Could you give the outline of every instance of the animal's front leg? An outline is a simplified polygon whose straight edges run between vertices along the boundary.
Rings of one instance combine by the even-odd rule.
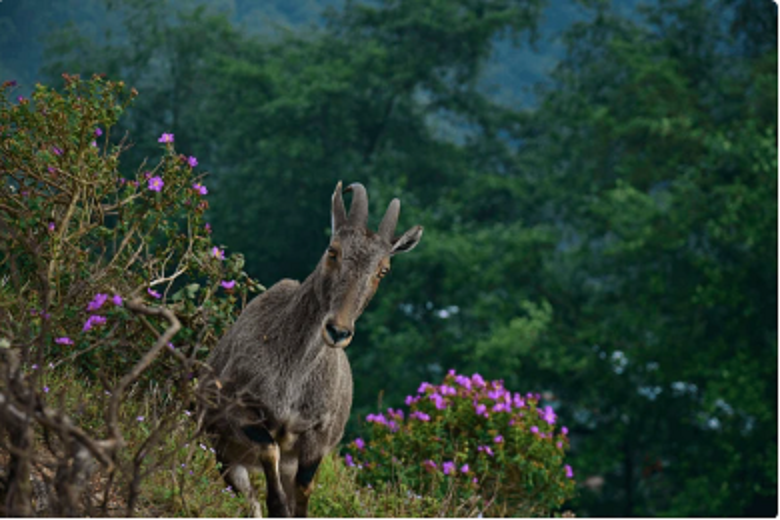
[[[269,516],[274,517],[287,517],[292,516],[288,507],[287,498],[281,481],[280,464],[281,452],[278,444],[274,443],[262,447],[260,459],[265,473],[267,488],[267,492],[266,503],[268,508]]]
[[[308,506],[309,500],[314,488],[314,478],[321,462],[321,458],[314,461],[310,461],[305,464],[300,464],[295,479],[295,517],[306,517],[308,514]]]

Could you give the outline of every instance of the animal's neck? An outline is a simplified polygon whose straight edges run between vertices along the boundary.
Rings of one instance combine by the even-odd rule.
[[[290,330],[287,331],[287,337],[296,339],[290,344],[290,352],[299,362],[305,362],[313,360],[325,346],[321,336],[321,326],[327,312],[327,308],[320,300],[317,289],[316,271],[304,280],[298,287],[286,310],[288,315],[285,321]]]

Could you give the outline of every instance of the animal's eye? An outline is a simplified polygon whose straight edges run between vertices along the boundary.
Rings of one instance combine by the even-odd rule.
[[[335,248],[331,247],[329,247],[327,251],[327,254],[329,258],[333,259],[337,258],[338,254],[338,252]]]
[[[390,270],[388,267],[384,267],[382,268],[381,268],[377,276],[379,277],[377,278],[382,278],[388,274]]]

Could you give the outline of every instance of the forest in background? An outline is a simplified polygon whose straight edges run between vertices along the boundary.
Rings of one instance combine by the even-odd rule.
[[[177,148],[193,154],[208,171],[210,215],[215,241],[246,255],[246,271],[268,286],[283,277],[305,278],[327,245],[329,196],[338,179],[367,185],[375,224],[392,196],[402,198],[401,229],[420,223],[427,229],[420,247],[397,264],[359,324],[350,356],[355,378],[355,416],[402,403],[421,380],[439,380],[449,368],[505,380],[508,389],[539,392],[571,429],[572,461],[581,489],[573,508],[579,516],[675,516],[774,515],[777,508],[777,16],[774,4],[746,0],[664,1],[619,8],[603,1],[572,4],[575,23],[549,28],[557,9],[541,1],[398,0],[351,2],[268,3],[266,10],[250,10],[248,2],[187,3],[130,0],[78,3],[73,25],[51,30],[44,18],[65,20],[69,2],[52,2],[43,16],[9,0],[0,4],[0,40],[34,34],[45,43],[36,59],[2,51],[0,79],[39,80],[57,86],[61,73],[104,73],[137,88],[140,95],[122,123],[134,142],[131,165],[154,153],[161,132],[175,132]],[[559,31],[561,52],[520,60],[542,28]],[[517,68],[535,71],[533,98],[524,97]],[[496,47],[498,42],[510,40],[520,48]]]

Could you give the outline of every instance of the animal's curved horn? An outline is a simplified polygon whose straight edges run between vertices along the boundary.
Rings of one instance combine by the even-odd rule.
[[[347,220],[346,212],[342,195],[342,182],[339,180],[332,197],[332,231],[334,235],[339,228],[345,224]]]
[[[345,188],[345,193],[350,191],[354,192],[349,214],[349,221],[351,225],[358,227],[366,227],[368,216],[368,197],[365,187],[359,183],[354,183]]]
[[[394,198],[389,204],[378,231],[379,235],[385,238],[389,241],[392,241],[398,221],[400,209],[400,201],[398,198]]]

